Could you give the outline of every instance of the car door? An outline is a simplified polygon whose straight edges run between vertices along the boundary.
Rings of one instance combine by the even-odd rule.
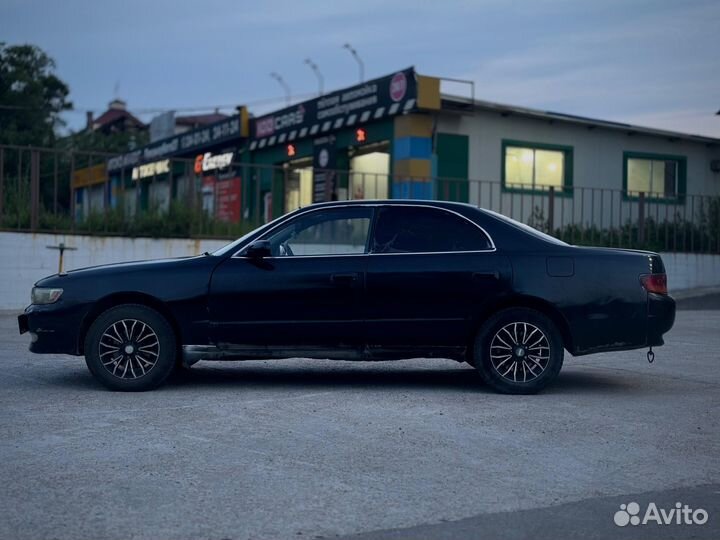
[[[374,211],[372,207],[350,206],[319,209],[306,212],[261,236],[258,240],[267,240],[270,244],[270,256],[259,259],[237,254],[219,265],[212,277],[209,298],[209,310],[211,322],[211,339],[215,344],[353,347],[361,347],[364,343],[363,305],[369,231]]]
[[[378,209],[367,267],[367,317],[368,339],[370,347],[439,346],[466,345],[475,324],[474,318],[486,304],[509,289],[511,276],[510,264],[507,258],[497,253],[490,239],[482,229],[464,216],[449,210],[432,206],[388,205]]]

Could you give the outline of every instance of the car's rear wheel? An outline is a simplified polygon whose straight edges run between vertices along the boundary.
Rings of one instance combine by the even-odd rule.
[[[561,337],[552,320],[539,311],[525,308],[509,308],[497,313],[486,322],[477,335],[474,346],[473,364],[485,382],[497,391],[513,394],[530,394],[538,392],[549,384],[558,374],[562,366],[564,354]]]
[[[141,391],[153,389],[163,383],[173,370],[176,356],[175,338],[172,328],[165,318],[156,311],[144,305],[128,304],[114,307],[101,314],[92,324],[86,336],[84,346],[86,362],[91,373],[104,385],[112,390],[129,391]]]

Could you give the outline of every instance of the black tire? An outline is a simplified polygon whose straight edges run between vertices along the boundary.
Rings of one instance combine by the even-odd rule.
[[[103,385],[112,390],[123,391],[144,391],[156,388],[163,383],[175,368],[176,358],[176,344],[174,332],[166,319],[154,309],[138,304],[124,304],[112,308],[102,313],[91,325],[85,338],[84,347],[86,363],[90,371]]]
[[[474,354],[473,363],[484,382],[497,391],[509,394],[533,394],[543,389],[556,378],[563,364],[564,351],[561,337],[553,322],[541,312],[526,308],[510,308],[499,312],[486,321],[478,333],[474,345]]]

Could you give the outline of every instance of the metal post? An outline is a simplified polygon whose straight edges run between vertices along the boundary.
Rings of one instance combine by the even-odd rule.
[[[622,224],[622,212],[623,194],[622,192],[617,195],[620,200],[618,206],[618,247],[622,247],[623,236],[622,229],[623,225]]]
[[[18,173],[16,183],[16,191],[17,225],[19,230],[21,227],[21,215],[20,211],[21,205],[21,187],[22,165],[22,150],[18,148]]]
[[[680,213],[675,210],[673,214],[673,252],[677,253],[677,248],[678,224],[678,220],[679,214]]]
[[[641,248],[644,241],[645,215],[645,193],[640,191],[638,201],[638,243]]]
[[[58,155],[56,150],[53,153],[54,158],[53,173],[53,213],[55,217],[57,216],[58,196]],[[55,221],[54,227],[55,229],[57,225],[57,221]]]
[[[69,190],[69,196],[70,200],[69,203],[71,226],[71,230],[75,229],[76,216],[75,207],[75,199],[73,187],[73,183],[75,164],[75,154],[71,150],[71,163],[70,167]]]
[[[584,204],[585,188],[581,188],[580,222],[580,237],[581,243],[584,243],[585,234],[584,221]]]
[[[613,218],[614,210],[614,194],[615,194],[614,190],[609,190],[610,194],[610,205],[609,228],[609,243],[612,248],[614,237],[613,231],[614,229],[614,222]]]
[[[666,212],[665,213],[664,230],[665,228],[665,250],[667,251],[669,247],[669,205],[665,205]]]
[[[126,208],[127,208],[125,188],[125,170],[124,166],[121,166],[120,173],[120,196],[118,201],[120,212],[122,218],[123,228],[127,222],[126,220],[128,216],[125,215]]]
[[[31,150],[30,175],[30,227],[34,233],[39,225],[39,168],[40,158],[38,150]]]
[[[595,230],[594,216],[595,202],[595,188],[591,188],[591,210],[590,227],[591,245],[595,244],[594,236]]]
[[[547,221],[549,234],[553,234],[554,230],[554,213],[555,193],[554,186],[550,186],[549,190],[548,205],[548,219]]]
[[[683,243],[682,248],[684,252],[687,251],[688,246],[687,245],[687,228],[688,224],[687,217],[687,201],[684,195],[683,197]]]
[[[4,206],[4,148],[0,148],[0,226],[3,222]]]
[[[694,253],[694,242],[695,220],[695,196],[691,195],[691,230],[690,247],[690,251]]]

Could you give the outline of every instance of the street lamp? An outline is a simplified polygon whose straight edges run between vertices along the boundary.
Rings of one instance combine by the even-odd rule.
[[[304,63],[306,64],[312,69],[318,79],[319,87],[319,96],[323,96],[324,82],[324,78],[319,69],[316,63],[315,63],[309,58],[305,58]]]
[[[273,72],[269,75],[274,79],[281,85],[284,90],[286,99],[286,104],[290,106],[291,100],[291,94],[290,87],[278,73]]]
[[[364,63],[357,52],[349,43],[344,43],[343,48],[348,50],[352,55],[358,64],[359,68],[359,73],[360,83],[364,82]]]

